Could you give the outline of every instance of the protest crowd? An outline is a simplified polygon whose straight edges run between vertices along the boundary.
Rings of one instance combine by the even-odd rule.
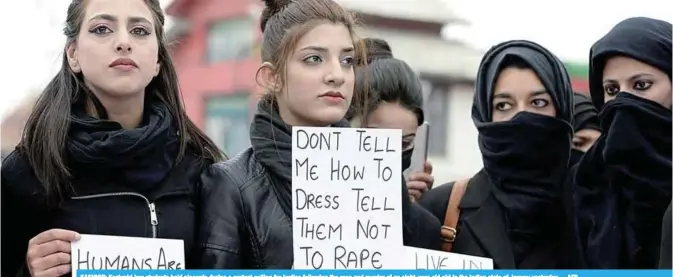
[[[355,17],[333,0],[266,0],[260,24],[263,35],[259,70],[253,78],[266,89],[250,125],[250,147],[240,153],[223,153],[185,114],[175,69],[165,41],[163,12],[157,0],[73,0],[68,8],[64,33],[67,38],[60,70],[42,92],[27,123],[21,142],[2,162],[2,276],[56,277],[73,273],[72,261],[82,259],[82,252],[72,250],[87,235],[143,238],[137,242],[119,245],[140,253],[144,240],[179,239],[180,262],[164,263],[162,268],[213,269],[362,268],[393,268],[409,257],[402,254],[402,247],[467,255],[492,261],[492,269],[671,269],[671,110],[672,106],[671,55],[672,23],[645,17],[625,18],[588,48],[590,97],[574,92],[565,66],[556,55],[534,41],[508,40],[491,47],[482,58],[478,71],[471,114],[476,129],[484,167],[472,176],[445,184],[434,184],[433,172],[443,171],[426,160],[421,132],[426,125],[421,82],[411,66],[394,56],[394,45],[376,37],[359,38]],[[318,219],[331,222],[337,217],[357,218],[357,223],[324,227],[309,222]],[[318,171],[344,161],[370,160],[380,154],[359,171],[356,166]],[[362,228],[368,239],[383,237],[379,242],[353,241],[331,238],[349,236]],[[329,247],[340,260],[312,250]],[[87,255],[91,267],[110,262],[96,259]],[[391,218],[388,224],[368,225],[381,218]],[[147,263],[121,257],[118,263]],[[158,257],[167,259],[167,245]],[[332,147],[357,149],[338,152]],[[353,193],[342,194],[339,186]]]

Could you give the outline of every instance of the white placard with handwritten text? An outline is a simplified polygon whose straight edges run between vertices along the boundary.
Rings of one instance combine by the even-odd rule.
[[[401,255],[401,259],[400,263],[407,263],[409,265],[401,269],[417,269],[442,270],[446,269],[467,270],[486,270],[493,269],[493,260],[489,258],[480,257],[468,255],[438,251],[419,248],[404,246],[404,255]]]
[[[185,268],[184,245],[183,240],[150,238],[95,235],[88,235],[82,234],[80,240],[72,243],[71,256],[72,276],[77,276],[77,270],[98,269],[120,270],[127,269],[152,270],[171,269],[176,270]]]
[[[401,150],[401,130],[348,128],[304,127],[293,127],[292,147],[292,180],[294,269],[390,269],[395,268],[403,241],[402,235]]]

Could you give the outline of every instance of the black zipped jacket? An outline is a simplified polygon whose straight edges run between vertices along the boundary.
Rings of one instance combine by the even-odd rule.
[[[207,165],[204,161],[188,155],[178,164],[172,167],[162,182],[145,191],[137,191],[135,184],[115,182],[105,178],[95,178],[96,174],[78,174],[77,168],[74,169],[73,189],[59,206],[47,205],[44,188],[36,178],[24,155],[16,151],[3,160],[1,173],[2,197],[2,233],[2,277],[29,276],[26,260],[27,249],[29,240],[44,231],[55,228],[65,229],[87,234],[178,239],[184,240],[186,265],[179,265],[182,269],[191,267],[194,239],[197,232],[198,194],[201,182],[201,172]],[[73,253],[72,259],[79,258]]]

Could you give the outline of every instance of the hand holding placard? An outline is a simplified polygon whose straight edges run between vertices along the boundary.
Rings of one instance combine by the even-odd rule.
[[[374,269],[394,267],[395,261],[394,257],[399,251],[402,244],[401,185],[401,130],[371,129],[303,127],[293,127],[293,233],[294,245],[294,269],[354,269],[359,268]]]
[[[63,275],[71,272],[71,266],[66,262],[70,260],[70,253],[71,251],[70,242],[80,239],[80,235],[74,231],[59,229],[50,229],[39,234],[29,241],[26,259],[31,276],[55,277]]]
[[[123,270],[127,269],[150,270],[175,270],[184,269],[184,243],[182,240],[150,238],[93,235],[81,235],[81,240],[72,243],[71,263],[73,276],[76,276],[76,270],[95,269]]]

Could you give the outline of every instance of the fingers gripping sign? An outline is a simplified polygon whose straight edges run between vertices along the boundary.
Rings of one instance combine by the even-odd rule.
[[[70,262],[71,242],[76,241],[80,238],[79,234],[72,231],[60,229],[51,229],[37,235],[29,241],[26,259],[31,276],[36,277],[57,277],[71,272],[71,267]]]

